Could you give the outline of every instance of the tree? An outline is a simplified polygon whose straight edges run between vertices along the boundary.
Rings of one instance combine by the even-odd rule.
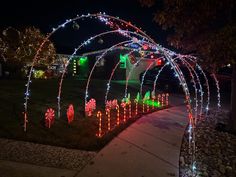
[[[45,40],[45,36],[40,32],[40,30],[33,27],[29,27],[24,29],[20,31],[11,27],[6,28],[8,29],[3,30],[2,34],[0,36],[0,55],[3,59],[8,68],[13,68],[9,70],[18,70],[15,68],[21,69],[25,66],[29,65],[31,64],[36,53],[39,48],[41,43]],[[51,64],[54,61],[56,52],[53,43],[48,40],[47,40],[45,44],[40,52],[38,57],[37,58],[37,62],[34,64],[37,66],[43,66]]]
[[[233,132],[236,133],[236,34],[235,16],[234,14],[236,1],[232,0],[190,0],[139,0],[143,6],[154,7],[159,4],[158,10],[154,14],[154,21],[158,23],[164,30],[168,30],[169,34],[167,41],[171,45],[178,49],[180,49],[185,52],[192,53],[198,56],[203,66],[212,72],[216,72],[218,68],[230,63],[232,65],[233,69],[231,85],[231,123]]]

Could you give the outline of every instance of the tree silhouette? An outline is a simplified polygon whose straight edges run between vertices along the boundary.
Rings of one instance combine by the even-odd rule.
[[[190,0],[139,0],[143,6],[152,7],[157,9],[154,14],[154,21],[158,23],[164,30],[167,30],[169,35],[167,40],[170,45],[185,52],[193,54],[199,57],[199,60],[204,67],[211,72],[216,72],[219,68],[228,64],[232,65],[233,69],[231,85],[231,120],[232,130],[236,133],[236,58],[236,36],[235,13],[234,15],[236,1],[232,0]]]

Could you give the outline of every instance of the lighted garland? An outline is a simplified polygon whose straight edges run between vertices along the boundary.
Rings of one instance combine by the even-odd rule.
[[[218,101],[217,106],[219,110],[221,107],[221,103],[220,90],[219,81],[218,81],[216,76],[214,72],[212,75],[212,77],[214,80],[216,85],[217,91],[217,99]]]
[[[183,58],[186,56],[178,56],[182,59],[180,60],[186,64],[184,65],[187,65],[192,71],[196,77],[197,83],[198,81],[200,95],[201,99],[200,100],[201,105],[200,112],[200,116],[202,115],[203,107],[203,97],[204,93],[201,82],[199,78],[199,76],[195,70],[189,62],[185,59]],[[197,67],[203,75],[205,79],[205,81],[207,85],[207,103],[206,107],[208,111],[209,103],[209,95],[210,97],[209,88],[208,79],[207,79],[205,74],[199,65],[197,63]],[[186,58],[190,60],[193,61],[191,58],[191,57]]]
[[[193,62],[195,62],[196,66],[196,68],[200,71],[204,78],[206,84],[207,92],[207,100],[206,109],[206,113],[208,112],[210,103],[210,93],[209,82],[207,77],[205,73],[199,64],[195,61],[196,59],[190,56],[181,55],[182,58],[186,58]],[[220,100],[220,94],[217,95],[219,96],[218,103]],[[217,77],[215,81],[214,79],[215,83],[217,82]],[[219,90],[216,91],[219,93]]]
[[[209,82],[207,77],[205,73],[199,64],[196,63],[196,68],[200,71],[204,78],[206,84],[207,92],[207,103],[205,109],[206,107],[206,113],[208,112],[210,103],[210,93]],[[183,55],[180,57],[187,57],[187,59],[188,59],[193,62],[194,62],[195,58],[194,60],[192,57],[189,56],[185,56]],[[217,82],[217,79],[214,81]],[[218,99],[219,101],[221,100],[219,99]],[[218,90],[217,92],[219,93]],[[219,96],[220,98],[220,93]]]
[[[200,65],[196,64],[197,69],[201,72],[204,78],[206,84],[207,90],[207,99],[206,110],[206,114],[208,112],[210,103],[210,95],[209,82],[205,73],[202,69]]]
[[[191,60],[190,61],[195,63],[196,66],[196,70],[197,69],[200,71],[204,78],[207,90],[207,100],[206,109],[206,113],[208,112],[210,103],[210,93],[209,82],[207,77],[205,73],[201,67],[197,62],[196,64],[196,58],[190,55],[179,55],[179,57],[183,58],[187,58],[187,60]],[[217,82],[217,78],[216,81],[214,80],[216,82]],[[218,90],[217,92],[219,93]],[[218,100],[220,100],[219,98]],[[220,97],[220,94],[219,95]]]
[[[191,65],[191,64],[184,59],[180,57],[182,62],[185,64],[192,74],[192,71],[196,77],[196,79],[198,83],[199,87],[200,97],[201,98],[200,101],[200,107],[201,105],[200,110],[200,116],[202,115],[203,105],[203,97],[204,93],[202,87],[199,77],[195,70]],[[199,100],[196,100],[196,104],[197,102]],[[196,108],[198,105],[197,103]]]
[[[195,92],[195,99],[194,97],[195,103],[195,109],[194,107],[195,115],[195,121],[197,119],[198,105],[198,93],[196,85],[195,79],[191,70],[187,64],[186,63],[188,62],[184,62],[182,59],[182,61],[185,65],[188,70],[191,77],[192,83],[193,81],[193,85]]]

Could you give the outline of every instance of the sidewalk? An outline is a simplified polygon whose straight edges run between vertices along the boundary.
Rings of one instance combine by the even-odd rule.
[[[159,111],[143,117],[133,124],[119,135],[97,154],[93,161],[82,170],[76,177],[110,177],[108,176],[117,177],[159,177],[178,176],[179,155],[182,138],[187,121],[186,106],[178,106],[165,110]]]

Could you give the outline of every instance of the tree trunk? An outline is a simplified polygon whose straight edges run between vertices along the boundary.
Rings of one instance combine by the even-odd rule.
[[[236,64],[233,64],[233,69],[231,83],[231,129],[233,133],[236,133]]]

